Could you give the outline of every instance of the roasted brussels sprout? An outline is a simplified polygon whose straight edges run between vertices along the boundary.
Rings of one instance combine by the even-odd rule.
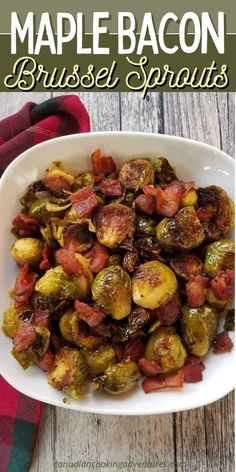
[[[19,322],[19,318],[21,314],[24,310],[27,310],[27,307],[25,307],[15,308],[15,305],[13,301],[4,313],[3,325],[2,326],[3,331],[7,336],[12,337],[14,336],[18,328]]]
[[[198,357],[204,356],[208,351],[217,329],[219,320],[219,316],[214,308],[204,304],[201,308],[191,308],[187,305],[184,305],[182,308],[183,317],[181,318],[182,332],[183,338],[186,348],[189,353]]]
[[[62,335],[64,339],[73,344],[82,348],[91,349],[96,347],[101,344],[103,340],[102,336],[96,335],[91,334],[90,329],[83,321],[79,320],[78,313],[77,311],[73,311],[73,309],[68,309],[62,316],[59,322],[59,327]]]
[[[156,236],[160,245],[168,251],[172,251],[176,249],[189,250],[194,248],[200,245],[203,241],[205,237],[204,231],[202,226],[196,214],[194,207],[189,206],[181,209],[174,218],[165,218],[161,220],[156,229]]]
[[[112,266],[104,269],[97,274],[92,286],[92,296],[96,303],[103,308],[104,312],[111,315],[114,318],[118,320],[122,319],[129,315],[131,308],[132,297],[131,282],[129,275],[119,266]]]
[[[82,253],[90,249],[93,243],[93,237],[91,232],[89,231],[88,222],[84,221],[86,222],[81,221],[81,222],[68,225],[65,225],[63,229],[63,237],[64,245],[68,245],[73,243],[74,248],[77,252]]]
[[[234,205],[232,201],[226,192],[219,186],[212,185],[205,188],[200,188],[197,190],[198,198],[198,202],[199,206],[211,211],[215,212],[215,216],[213,218],[214,222],[220,230],[223,235],[229,231],[233,227],[234,223]]]
[[[234,242],[228,239],[223,239],[210,244],[207,248],[206,254],[205,258],[204,269],[209,278],[214,278],[220,270],[234,269],[234,260],[235,246]]]
[[[126,162],[121,168],[119,174],[119,179],[121,183],[126,189],[133,190],[137,190],[142,188],[149,184],[152,184],[154,180],[154,168],[152,164],[148,160],[142,159],[136,159]]]
[[[56,389],[61,390],[70,395],[76,399],[80,398],[81,391],[81,387],[85,382],[87,377],[88,367],[85,360],[83,354],[79,350],[72,348],[64,347],[56,354],[55,361],[55,366],[52,371],[47,375],[48,383]]]
[[[12,247],[11,251],[11,255],[17,264],[21,266],[25,264],[36,265],[42,258],[43,244],[40,240],[33,238],[21,238],[16,241]]]
[[[29,350],[18,352],[14,346],[11,352],[13,356],[24,370],[28,369],[31,365],[35,364],[37,360],[37,356],[36,355],[32,350],[33,349],[27,349]]]
[[[159,157],[156,161],[154,166],[155,170],[155,178],[156,182],[162,185],[163,184],[168,184],[177,179],[176,175],[174,170],[167,159],[163,157]]]
[[[231,298],[221,299],[217,298],[211,288],[210,287],[207,291],[206,300],[207,303],[212,306],[219,309],[223,309],[229,305]]]
[[[154,236],[156,232],[156,221],[150,217],[142,215],[137,215],[136,220],[136,231],[139,235],[140,234],[147,236]]]
[[[40,197],[33,201],[29,209],[29,216],[30,216],[39,220],[41,224],[43,224],[47,223],[50,216],[51,216],[49,211],[47,210],[46,206],[49,201],[49,197]]]
[[[154,332],[149,339],[146,347],[145,356],[148,360],[155,361],[159,364],[161,369],[161,373],[165,374],[173,372],[179,369],[184,365],[187,355],[186,351],[182,343],[180,338],[173,327],[161,327]]]
[[[85,358],[88,365],[89,370],[89,374],[92,376],[96,376],[103,373],[109,366],[114,364],[116,363],[116,359],[115,352],[112,346],[107,345],[103,345],[96,348],[95,350],[91,351],[84,349],[83,352]]]
[[[198,198],[197,193],[195,189],[190,189],[190,190],[186,192],[186,194],[182,197],[181,202],[181,207],[191,206],[195,207],[197,204]]]
[[[122,261],[122,256],[119,254],[114,254],[109,257],[109,260],[107,266],[108,267],[120,265]]]
[[[38,292],[44,296],[57,298],[58,300],[69,299],[77,299],[75,298],[83,299],[87,297],[89,293],[90,289],[90,285],[91,281],[83,274],[77,277],[71,278],[65,274],[61,266],[58,266],[54,268],[47,271],[36,283],[35,287],[35,291]]]
[[[182,279],[188,281],[191,275],[201,275],[203,272],[203,264],[199,257],[195,254],[189,253],[188,254],[184,254],[178,255],[171,259],[170,264],[171,267],[177,276]]]
[[[92,172],[81,173],[77,178],[76,176],[75,182],[76,188],[91,187],[95,186],[94,185],[94,176]]]
[[[75,179],[74,178],[72,175],[65,171],[64,167],[61,161],[54,161],[49,167],[46,172],[47,172],[47,177],[53,177],[57,176],[62,177],[71,185],[73,184]]]
[[[202,226],[203,226],[206,237],[205,242],[212,242],[220,239],[221,235],[221,231],[220,230],[214,222],[210,220],[211,221],[202,221]]]
[[[114,203],[98,208],[94,219],[97,236],[100,243],[107,247],[111,249],[115,248],[128,236],[132,236],[135,230],[135,212],[130,208],[122,204]]]
[[[50,340],[50,331],[45,327],[40,326],[36,326],[35,328],[36,336],[36,340],[33,346],[32,345],[32,350],[36,355],[38,357],[42,357],[47,350],[49,346]]]
[[[131,361],[123,361],[119,363],[110,366],[106,369],[104,373],[103,388],[108,392],[114,394],[121,394],[126,392],[132,389],[135,385],[141,376],[136,363],[130,360]]]
[[[154,309],[168,302],[174,295],[177,289],[177,281],[175,275],[170,268],[158,261],[151,261],[140,265],[139,269],[135,273],[132,282],[133,299],[136,304],[143,307],[143,308]]]
[[[74,341],[72,333],[72,320],[74,312],[74,310],[72,309],[68,309],[62,316],[59,321],[59,327],[62,335],[65,340],[71,343],[74,343]]]

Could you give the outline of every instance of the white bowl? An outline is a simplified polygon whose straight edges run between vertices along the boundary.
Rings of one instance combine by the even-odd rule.
[[[17,269],[10,256],[10,249],[14,239],[10,232],[11,223],[13,218],[20,209],[19,198],[24,192],[29,184],[41,177],[49,163],[54,160],[62,160],[70,171],[76,173],[84,171],[90,168],[90,154],[99,146],[104,154],[112,155],[119,166],[125,160],[136,157],[151,157],[166,156],[176,168],[179,178],[186,181],[194,180],[197,186],[206,186],[212,184],[221,185],[233,199],[234,195],[234,162],[229,156],[217,149],[205,144],[181,138],[161,135],[124,132],[103,132],[68,136],[52,140],[36,146],[20,155],[7,169],[0,182],[0,291],[0,324],[2,324],[3,312],[9,304],[8,289],[14,285]],[[65,395],[49,386],[45,375],[37,367],[32,367],[24,372],[10,353],[12,342],[0,331],[0,373],[11,385],[21,392],[31,397],[54,405],[86,412],[93,412],[107,414],[134,415],[145,415],[172,412],[195,408],[216,401],[231,391],[234,387],[234,352],[220,355],[209,353],[205,360],[206,368],[203,381],[195,384],[185,384],[183,389],[179,389],[144,394],[140,385],[129,393],[119,396],[113,396],[106,394],[96,394],[90,393],[78,402],[70,398],[68,403],[64,404],[63,399]]]

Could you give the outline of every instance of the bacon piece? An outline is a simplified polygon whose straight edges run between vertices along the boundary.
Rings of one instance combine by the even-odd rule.
[[[209,222],[217,212],[217,208],[206,208],[200,207],[196,212],[197,215],[200,221],[207,222]]]
[[[216,353],[224,353],[229,352],[231,351],[233,347],[233,343],[228,333],[229,332],[224,331],[215,336],[215,337],[213,341],[213,352]]]
[[[142,387],[145,393],[149,393],[153,391],[157,391],[161,389],[170,388],[181,388],[183,387],[184,379],[184,373],[183,369],[180,369],[180,370],[173,374],[160,375],[157,377],[146,379],[142,382]]]
[[[67,247],[57,250],[55,256],[56,254],[56,259],[57,263],[61,266],[66,274],[70,276],[77,276],[83,273],[83,266],[75,256],[75,252],[74,247],[71,245]]]
[[[114,348],[115,354],[117,358],[117,359],[119,362],[123,360],[124,358],[124,352],[125,348],[123,343],[117,343],[113,346]]]
[[[87,258],[90,259],[90,269],[95,273],[99,272],[107,266],[109,258],[109,253],[107,249],[102,245],[98,242],[95,242],[93,246],[90,251],[87,252],[83,255]]]
[[[118,197],[122,195],[122,190],[121,185],[119,180],[107,179],[102,179],[99,184],[98,186],[99,190],[103,195],[107,196]]]
[[[32,218],[22,213],[21,213],[15,217],[12,222],[13,225],[12,232],[16,237],[24,237],[37,236],[39,229],[40,224],[38,220],[34,218]]]
[[[75,192],[70,194],[69,198],[72,204],[75,206],[76,212],[79,218],[81,218],[85,216],[89,216],[91,214],[92,210],[98,206],[98,201],[96,196],[92,189],[89,187],[85,187]]]
[[[18,308],[18,307],[26,305],[28,303],[29,299],[33,292],[36,281],[38,277],[36,273],[30,271],[30,265],[26,263],[20,271],[16,279],[14,290],[14,297],[15,307]]]
[[[152,378],[158,374],[160,374],[161,370],[162,370],[160,364],[156,361],[152,360],[148,360],[144,358],[140,358],[138,362],[138,366],[140,371],[145,375],[148,377]]]
[[[49,310],[45,310],[37,309],[33,312],[33,316],[32,321],[34,326],[37,326],[44,327],[48,328],[49,324]]]
[[[154,197],[148,194],[144,195],[145,194],[141,194],[134,200],[135,210],[138,212],[144,213],[152,216],[155,210],[155,202]]]
[[[137,363],[143,356],[145,351],[145,345],[141,338],[136,338],[132,339],[126,344],[124,352],[124,358],[128,358],[133,361]]]
[[[44,372],[48,372],[54,368],[55,362],[55,358],[50,349],[49,348],[37,362],[37,366]]]
[[[155,318],[159,319],[164,326],[169,326],[174,324],[179,316],[180,312],[181,304],[179,299],[177,295],[174,295],[174,296],[170,301],[154,310],[152,310],[153,313]]]
[[[189,383],[195,383],[200,381],[203,379],[202,375],[202,371],[206,368],[205,367],[203,363],[200,358],[197,358],[193,356],[190,356],[183,367],[184,375],[184,382]]]
[[[97,175],[102,174],[106,175],[110,173],[116,172],[116,165],[112,157],[110,156],[103,156],[101,155],[101,151],[102,150],[98,149],[93,152],[93,153],[91,157],[92,164],[94,173],[95,174]]]
[[[226,271],[221,271],[216,275],[214,279],[211,280],[210,285],[213,292],[216,297],[216,298],[221,299],[219,300],[224,299],[232,297],[234,292],[234,271],[232,270],[227,269]]]
[[[42,270],[49,270],[52,266],[51,262],[50,261],[50,257],[52,254],[52,248],[47,244],[45,244],[42,253],[42,257],[43,257],[41,262],[40,263],[39,268]]]
[[[22,320],[20,320],[19,325],[19,327],[15,334],[13,338],[13,341],[15,346],[15,350],[18,352],[26,351],[28,349],[33,345],[36,340],[36,335],[35,331],[34,326],[27,322]]]
[[[207,291],[208,284],[209,282],[208,278],[200,275],[191,275],[188,282],[186,284],[186,293],[189,305],[194,308],[197,308],[201,306],[205,303]]]
[[[44,178],[42,181],[45,187],[53,194],[58,197],[65,195],[64,191],[66,191],[67,192],[71,190],[71,186],[65,177],[58,175],[52,175]]]
[[[79,301],[80,300],[76,300],[75,303],[75,308],[78,312],[79,319],[83,320],[84,321],[91,327],[95,327],[102,322],[105,317],[105,315],[101,309],[99,308],[94,308],[87,304]]]
[[[13,219],[12,224],[21,227],[21,226],[23,227],[26,225],[30,225],[37,226],[37,228],[40,224],[39,222],[36,218],[32,218],[22,213],[20,213]]]
[[[151,185],[145,187],[143,190],[146,195],[150,195],[155,197],[156,207],[156,212],[164,216],[171,217],[175,215],[178,211],[180,207],[181,200],[188,190],[194,187],[194,182],[185,183],[181,181],[176,180],[167,185],[163,188],[159,186],[155,187]]]

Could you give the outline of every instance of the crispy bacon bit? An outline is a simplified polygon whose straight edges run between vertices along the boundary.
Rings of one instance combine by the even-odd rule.
[[[186,284],[186,293],[188,301],[188,303],[191,307],[196,308],[202,306],[205,302],[207,291],[208,284],[209,282],[208,278],[200,275],[194,275],[190,276],[189,280]]]
[[[98,187],[100,192],[104,195],[107,196],[118,197],[122,195],[122,190],[121,185],[119,180],[106,179],[102,179],[100,182]]]
[[[114,349],[116,357],[119,362],[123,360],[124,358],[124,350],[125,348],[123,343],[116,343],[114,346],[113,345]]]
[[[33,218],[30,217],[22,213],[20,213],[13,219],[12,224],[21,227],[21,226],[24,227],[25,225],[36,226],[38,227],[39,226],[39,222],[37,219]]]
[[[216,353],[224,353],[229,352],[231,351],[233,347],[233,343],[228,333],[229,332],[224,331],[215,336],[215,337],[213,341],[213,352]]]
[[[55,362],[55,358],[50,349],[49,348],[37,362],[37,366],[44,372],[48,372],[54,368]]]
[[[14,336],[13,341],[15,346],[15,350],[18,352],[25,351],[31,347],[34,343],[36,340],[36,335],[35,331],[34,326],[25,321],[21,320],[20,319],[19,326],[19,327]]]
[[[96,241],[90,251],[87,252],[83,255],[87,258],[90,259],[90,269],[95,273],[99,272],[107,266],[109,258],[109,253],[107,249],[104,246],[97,242]]]
[[[183,367],[184,373],[184,382],[189,383],[195,383],[203,380],[202,371],[206,368],[200,358],[197,358],[193,356],[190,356]]]
[[[110,156],[103,156],[101,155],[101,151],[102,150],[98,149],[92,154],[91,158],[93,169],[95,175],[103,174],[106,175],[110,173],[116,172],[116,165],[112,157]]]
[[[91,327],[95,327],[101,323],[105,317],[105,315],[101,309],[99,308],[94,308],[87,304],[79,301],[80,300],[76,300],[75,303],[75,308],[78,312],[79,319],[84,321]]]
[[[194,187],[194,182],[185,183],[181,181],[176,180],[167,185],[163,188],[159,186],[155,188],[154,186],[150,185],[144,188],[143,190],[146,195],[150,195],[155,197],[156,207],[156,212],[164,216],[171,217],[177,213],[179,209],[181,200],[188,190]]]
[[[83,267],[81,263],[80,263],[78,259],[76,259],[74,247],[71,245],[67,247],[60,249],[56,251],[56,259],[57,263],[61,266],[66,274],[70,276],[77,276],[83,273]]]
[[[65,195],[64,191],[68,191],[67,192],[71,190],[71,186],[64,176],[56,175],[52,175],[44,178],[43,181],[44,186],[54,195],[58,197]]]
[[[154,197],[148,194],[144,195],[145,194],[142,194],[138,196],[134,201],[135,210],[138,212],[144,213],[152,216],[155,210],[155,202]]]
[[[174,295],[174,296],[170,301],[156,309],[152,311],[154,314],[155,318],[159,319],[164,326],[169,326],[175,323],[178,317],[179,317],[181,305],[180,301],[177,295]]]
[[[217,298],[221,300],[222,299],[226,299],[232,297],[234,292],[234,271],[232,270],[228,270],[224,271],[221,271],[217,274],[215,278],[211,280],[210,285],[213,292],[216,297]]]
[[[141,338],[137,338],[139,337],[132,339],[126,344],[124,352],[124,358],[126,359],[130,358],[129,359],[137,363],[143,357],[145,350],[145,345]]]
[[[217,208],[206,208],[200,207],[196,212],[197,215],[200,221],[206,222],[210,221],[217,212]]]
[[[148,393],[162,389],[171,388],[181,388],[183,387],[184,379],[184,373],[183,369],[180,369],[180,370],[173,374],[164,375],[160,375],[157,377],[146,379],[142,382],[142,387],[145,393]]]
[[[16,237],[24,237],[37,236],[37,235],[39,231],[39,222],[37,219],[29,217],[26,215],[22,213],[21,213],[15,217],[12,222],[13,225],[12,232]]]
[[[156,361],[152,360],[148,360],[144,358],[140,358],[138,362],[138,367],[141,372],[148,377],[154,377],[159,374],[160,374],[161,370],[162,370],[160,364]]]
[[[43,257],[41,262],[40,263],[39,268],[42,270],[49,270],[52,266],[50,261],[50,257],[52,254],[52,248],[47,244],[45,244],[45,245],[42,252],[42,257]]]
[[[34,326],[37,326],[44,327],[48,328],[49,324],[49,310],[45,310],[37,309],[33,312],[33,317],[32,322]]]
[[[14,297],[15,307],[18,308],[18,307],[26,305],[28,303],[29,299],[33,292],[36,281],[38,277],[36,273],[30,271],[30,265],[26,263],[20,271],[16,279],[14,290]]]
[[[98,201],[96,196],[92,189],[89,187],[85,187],[74,193],[71,193],[69,197],[72,204],[75,206],[76,212],[79,218],[83,218],[82,217],[91,215],[92,210],[98,206]]]

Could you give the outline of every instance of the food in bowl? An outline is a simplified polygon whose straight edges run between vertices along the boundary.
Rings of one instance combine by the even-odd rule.
[[[142,384],[145,393],[166,388],[181,388],[185,382],[196,382],[202,380],[203,358],[212,346],[215,353],[231,351],[233,344],[226,330],[217,334],[221,315],[233,316],[229,306],[233,295],[234,243],[226,236],[234,224],[234,207],[226,192],[214,184],[204,188],[195,188],[194,182],[183,182],[177,178],[176,172],[167,159],[160,157],[154,163],[148,158],[132,159],[124,163],[118,171],[112,156],[102,156],[99,149],[92,154],[92,170],[73,176],[65,170],[61,162],[52,163],[41,180],[31,184],[21,199],[22,210],[13,220],[12,232],[17,238],[10,252],[20,269],[11,296],[11,304],[4,314],[3,331],[14,340],[12,354],[24,369],[34,364],[47,373],[49,385],[77,399],[81,397],[85,385],[91,383],[95,392],[104,390],[112,394],[121,394],[132,389],[143,374],[146,378]]]

